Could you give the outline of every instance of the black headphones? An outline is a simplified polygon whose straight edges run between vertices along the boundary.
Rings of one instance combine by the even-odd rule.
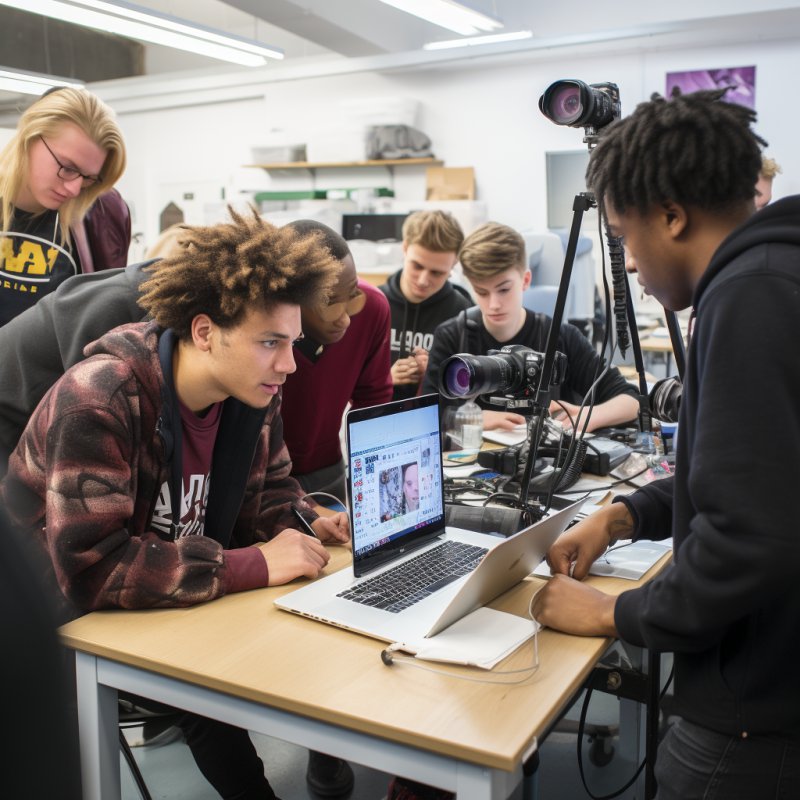
[[[658,380],[649,395],[652,416],[665,422],[673,423],[678,421],[682,392],[682,380],[678,377],[672,377]]]

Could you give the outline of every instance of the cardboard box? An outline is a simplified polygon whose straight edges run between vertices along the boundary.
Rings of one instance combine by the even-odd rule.
[[[429,167],[426,172],[426,200],[475,200],[475,180],[473,167]]]

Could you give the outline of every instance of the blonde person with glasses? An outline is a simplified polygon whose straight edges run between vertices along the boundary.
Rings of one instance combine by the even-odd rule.
[[[15,135],[0,153],[0,327],[31,306],[72,275],[125,265],[130,237],[130,220],[127,208],[117,193],[109,192],[124,171],[126,158],[122,134],[110,109],[95,96],[82,89],[63,87],[48,91],[21,115]]]

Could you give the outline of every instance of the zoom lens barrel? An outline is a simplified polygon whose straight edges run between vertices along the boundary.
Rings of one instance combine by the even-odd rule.
[[[525,388],[524,359],[515,353],[498,353],[493,355],[477,356],[466,354],[457,354],[447,359],[442,366],[440,384],[440,392],[449,399],[461,399],[494,392],[510,394]]]
[[[549,86],[539,100],[539,107],[543,114],[556,124],[574,127],[590,127],[598,129],[619,118],[621,113],[618,85],[612,83],[594,84],[586,84],[580,80],[559,80]]]

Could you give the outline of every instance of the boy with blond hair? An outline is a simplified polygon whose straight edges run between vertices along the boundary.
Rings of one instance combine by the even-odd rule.
[[[772,189],[773,181],[777,174],[783,171],[775,159],[762,154],[762,164],[756,185],[755,205],[757,211],[766,206],[772,200]]]
[[[438,325],[474,303],[464,289],[448,280],[458,259],[458,253],[464,238],[460,225],[450,213],[440,210],[416,211],[409,215],[403,224],[403,267],[391,276],[387,282],[379,287],[387,297],[391,310],[391,338],[392,378],[395,400],[415,396],[426,369],[434,331]]]
[[[422,391],[438,391],[441,363],[456,352],[483,355],[507,345],[522,345],[544,353],[551,322],[548,316],[525,309],[522,300],[524,291],[530,285],[531,273],[527,266],[524,240],[518,232],[502,224],[489,221],[466,238],[459,254],[461,265],[477,299],[477,308],[467,310],[436,328]],[[571,324],[563,324],[560,331],[556,349],[567,356],[566,378],[559,387],[553,387],[551,413],[567,426],[574,424],[581,430],[589,405],[578,420],[578,411],[583,398],[598,378],[594,391],[594,402],[587,431],[636,419],[638,407],[635,388],[624,380],[616,368],[610,368],[603,375],[604,364],[587,339]],[[511,429],[524,422],[524,417],[512,412],[496,410],[481,397],[476,400],[483,409],[484,430]],[[453,406],[459,402],[442,399],[444,403]]]

